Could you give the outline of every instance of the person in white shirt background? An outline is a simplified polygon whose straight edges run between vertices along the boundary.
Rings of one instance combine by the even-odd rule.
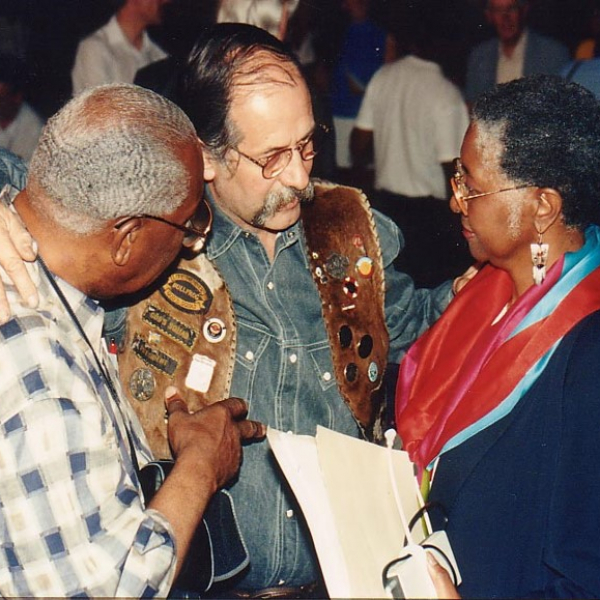
[[[124,0],[109,22],[79,43],[71,76],[74,96],[89,87],[107,83],[132,83],[136,72],[143,67],[168,56],[161,48],[151,40],[146,30],[151,26],[161,24],[163,17],[163,8],[173,0]]]

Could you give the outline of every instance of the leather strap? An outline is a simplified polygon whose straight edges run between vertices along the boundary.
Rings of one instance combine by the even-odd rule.
[[[321,182],[315,185],[315,200],[302,208],[302,219],[312,273],[321,297],[323,314],[332,352],[335,374],[342,395],[367,438],[379,437],[383,404],[380,391],[388,355],[389,341],[385,319],[384,302],[385,285],[382,258],[373,215],[365,195],[358,189]]]

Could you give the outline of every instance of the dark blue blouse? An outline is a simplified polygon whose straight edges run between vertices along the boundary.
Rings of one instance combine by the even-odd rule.
[[[600,312],[596,312],[577,325],[563,340],[540,378],[507,417],[440,457],[429,500],[442,503],[449,519],[447,529],[463,578],[459,591],[466,598],[509,598],[520,597],[543,598],[600,598]],[[441,527],[441,519],[434,514],[434,521]]]

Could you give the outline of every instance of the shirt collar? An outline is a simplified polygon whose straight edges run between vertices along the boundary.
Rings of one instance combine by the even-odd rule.
[[[513,51],[511,58],[513,60],[521,60],[524,55],[526,45],[528,37],[528,29],[524,28],[518,41]],[[511,60],[506,57],[502,51],[502,46],[500,41],[499,44],[499,52],[500,56],[507,60]]]
[[[149,37],[146,31],[143,32],[142,37],[142,45],[139,50],[134,46],[126,36],[121,28],[115,15],[112,17],[106,26],[106,34],[111,45],[118,45],[126,47],[136,52],[142,53],[146,51],[150,42]]]
[[[98,352],[101,343],[104,314],[104,310],[97,301],[89,297],[56,275],[52,275],[68,304],[96,352]],[[40,295],[44,304],[48,302],[62,312],[72,321],[67,309],[64,305],[47,277],[38,261],[32,265],[37,271],[40,283],[39,282]],[[76,330],[76,323],[71,324]]]
[[[211,232],[207,244],[206,251],[209,259],[213,260],[226,252],[236,241],[240,236],[251,237],[249,236],[257,237],[252,232],[245,230],[234,222],[218,208],[207,185],[206,190],[206,198],[210,205],[213,212],[213,220]],[[283,242],[284,248],[296,242],[299,236],[301,226],[300,220],[283,232],[279,237]]]

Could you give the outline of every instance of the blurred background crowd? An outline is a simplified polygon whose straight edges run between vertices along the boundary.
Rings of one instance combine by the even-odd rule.
[[[72,95],[71,74],[79,41],[108,21],[118,5],[114,0],[0,0],[0,53],[15,53],[25,60],[27,68],[27,95],[31,104],[44,118],[55,112]],[[484,0],[416,0],[426,5],[437,24],[436,35],[441,58],[448,75],[461,86],[464,82],[467,57],[471,48],[479,42],[493,35],[493,29],[484,17]],[[299,47],[305,36],[311,36],[315,62],[330,68],[334,63],[350,20],[349,12],[342,10],[342,0],[301,0],[289,24],[287,34],[290,41]],[[150,29],[151,35],[168,54],[184,54],[196,38],[200,28],[216,20],[218,0],[174,0],[165,6],[163,23]],[[563,42],[573,51],[582,39],[589,37],[591,7],[589,0],[532,0],[528,20],[532,27]],[[404,4],[415,4],[408,0],[370,0],[370,13],[373,20],[389,31],[396,26]]]
[[[294,48],[313,89],[316,119],[330,128],[329,146],[319,155],[313,174],[364,189],[375,206],[393,218],[402,228],[408,246],[397,266],[412,275],[420,286],[433,286],[470,262],[457,221],[451,221],[446,201],[450,194],[448,179],[466,126],[468,105],[485,86],[532,72],[550,72],[600,83],[600,59],[572,67],[568,60],[596,56],[595,40],[600,34],[600,0],[53,0],[0,0],[0,143],[28,161],[43,123],[79,90],[104,80],[133,80],[131,75],[99,73],[110,59],[112,42],[127,46],[137,35],[138,48],[124,67],[133,73],[140,67],[164,56],[184,57],[202,30],[218,20],[242,20],[263,26]],[[397,66],[374,79],[368,92],[369,81],[382,65],[393,63]],[[537,66],[530,68],[533,46],[538,48]],[[507,54],[498,51],[498,39],[507,45]]]

